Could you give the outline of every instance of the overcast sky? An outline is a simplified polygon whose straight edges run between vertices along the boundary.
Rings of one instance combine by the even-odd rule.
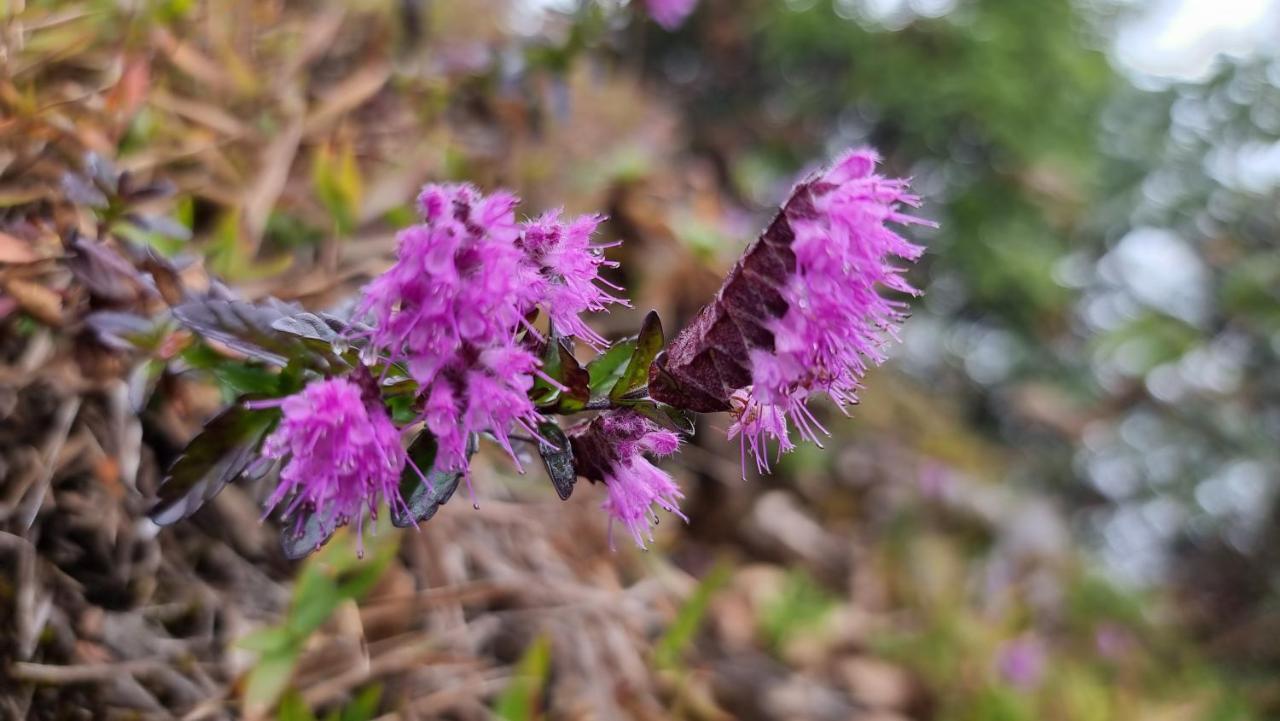
[[[1280,0],[1150,0],[1137,6],[1148,5],[1147,9],[1139,13],[1139,18],[1120,30],[1114,55],[1124,69],[1141,74],[1185,80],[1196,80],[1205,77],[1219,54],[1241,57],[1280,52]]]

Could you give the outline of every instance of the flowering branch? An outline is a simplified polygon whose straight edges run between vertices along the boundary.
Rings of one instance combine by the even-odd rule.
[[[648,313],[637,335],[610,343],[584,322],[583,314],[627,303],[599,272],[615,265],[592,240],[603,218],[591,215],[566,220],[559,210],[522,223],[515,220],[516,197],[504,192],[485,195],[470,185],[429,185],[417,199],[422,222],[400,231],[396,263],[363,289],[351,318],[318,315],[275,301],[260,305],[220,299],[197,300],[175,309],[175,317],[190,329],[235,351],[281,369],[274,383],[215,418],[184,452],[162,485],[152,518],[163,525],[191,515],[227,482],[279,466],[279,481],[264,505],[287,520],[283,546],[290,557],[307,554],[345,524],[361,525],[385,504],[398,527],[428,521],[463,482],[476,503],[469,462],[482,436],[496,443],[523,473],[512,440],[534,442],[560,498],[568,499],[579,477],[607,486],[602,508],[644,547],[660,509],[679,516],[682,493],[671,477],[647,459],[673,455],[693,428],[691,413],[730,412],[743,449],[744,478],[748,452],[762,473],[769,469],[767,443],[775,440],[778,454],[792,449],[790,426],[811,442],[826,432],[807,407],[811,396],[825,394],[841,405],[854,402],[863,372],[886,357],[883,348],[905,315],[905,303],[881,296],[881,289],[915,295],[891,259],[915,260],[923,252],[887,227],[927,223],[898,209],[920,204],[902,181],[875,175],[876,155],[858,150],[796,186],[772,223],[733,268],[715,299],[668,346],[657,313]],[[577,358],[575,340],[597,353],[584,367]],[[552,417],[587,417],[565,429]]]

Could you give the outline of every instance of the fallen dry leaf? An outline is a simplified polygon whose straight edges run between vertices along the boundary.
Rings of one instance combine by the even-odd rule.
[[[36,262],[42,259],[29,242],[20,239],[0,231],[0,263],[19,264],[26,264]]]
[[[63,323],[62,300],[58,293],[40,284],[20,279],[11,279],[6,282],[4,288],[7,294],[15,300],[21,308],[41,322],[54,326],[59,326]]]

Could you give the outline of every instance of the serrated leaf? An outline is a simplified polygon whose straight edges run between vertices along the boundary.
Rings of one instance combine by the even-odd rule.
[[[281,551],[288,560],[299,560],[306,557],[320,548],[332,537],[339,527],[329,515],[313,512],[303,520],[300,527],[287,527],[280,533]]]
[[[148,291],[155,292],[153,281],[137,270],[134,265],[109,246],[72,231],[72,235],[67,243],[70,253],[65,265],[79,281],[97,298],[123,304],[136,300]]]
[[[306,311],[273,321],[272,327],[276,330],[299,338],[310,348],[328,357],[335,355],[347,355],[350,362],[354,363],[357,356],[354,351],[349,351],[347,340],[343,335],[346,328],[345,324],[331,317],[318,315]]]
[[[668,429],[690,436],[695,435],[696,427],[694,416],[688,412],[668,405],[651,401],[646,401],[629,405],[630,408]]]
[[[559,425],[551,421],[544,421],[538,425],[539,436],[555,445],[539,441],[538,448],[548,474],[558,495],[561,500],[568,500],[574,488],[577,476],[574,465],[572,449],[568,438]]]
[[[125,351],[130,350],[155,351],[167,336],[168,320],[157,320],[129,312],[115,311],[97,311],[87,316],[84,322],[102,344],[115,349]]]
[[[272,321],[271,326],[276,330],[306,339],[320,340],[331,344],[339,338],[340,327],[335,327],[334,323],[318,315],[307,312],[301,312]]]
[[[392,508],[391,517],[393,526],[404,528],[427,522],[450,499],[461,481],[463,474],[435,468],[436,440],[429,432],[423,431],[407,449],[411,460],[426,475],[426,482],[417,474],[417,470],[407,465],[399,483],[405,508]],[[477,449],[477,440],[473,435],[468,444],[468,457]]]
[[[214,417],[188,445],[172,466],[157,491],[158,501],[148,514],[152,521],[162,526],[171,524],[190,516],[243,472],[255,460],[257,448],[280,414],[276,409],[251,410],[238,401]]]
[[[280,366],[286,365],[288,359],[311,354],[296,336],[278,331],[273,325],[277,321],[297,315],[303,312],[298,306],[271,299],[261,305],[236,300],[206,299],[187,301],[172,310],[176,319],[189,329],[250,357]]]
[[[660,318],[655,311],[650,311],[644,319],[641,330],[636,340],[635,350],[628,361],[626,369],[610,392],[610,398],[616,400],[647,386],[650,366],[665,344],[665,340]]]
[[[602,354],[598,356],[587,365],[587,370],[589,375],[591,396],[595,397],[607,394],[613,387],[626,371],[627,363],[635,352],[637,337],[633,337],[615,342]]]

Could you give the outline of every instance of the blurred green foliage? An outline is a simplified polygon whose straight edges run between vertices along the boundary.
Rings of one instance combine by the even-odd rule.
[[[395,556],[399,546],[400,535],[392,532],[389,524],[383,519],[378,533],[369,536],[367,548],[360,536],[345,529],[304,564],[294,586],[293,601],[285,618],[277,625],[256,631],[239,640],[239,647],[259,654],[258,660],[247,676],[243,700],[246,715],[260,717],[283,698],[288,701],[280,710],[281,718],[288,711],[300,719],[308,718],[310,713],[300,699],[285,696],[295,666],[310,637],[325,624],[342,603],[362,599],[376,583]],[[376,709],[380,691],[366,691],[371,697],[360,695],[340,717],[344,721],[368,718],[360,709]]]
[[[494,716],[503,721],[532,721],[542,717],[542,695],[550,673],[551,661],[551,642],[546,636],[540,636],[530,645],[516,665],[513,676],[507,688],[496,700],[494,706]]]
[[[673,89],[690,127],[690,150],[710,160],[748,206],[765,209],[804,165],[848,145],[871,144],[884,153],[889,174],[913,176],[927,215],[941,224],[915,276],[926,288],[908,328],[898,367],[927,392],[895,401],[955,410],[924,421],[883,409],[884,394],[859,410],[860,430],[931,455],[946,450],[950,473],[983,484],[997,483],[1059,502],[1080,545],[1103,560],[1108,575],[1149,590],[1131,592],[1073,571],[1060,578],[1060,612],[1074,634],[1091,637],[1104,622],[1137,629],[1152,621],[1138,609],[1161,608],[1180,624],[1183,640],[1156,652],[1168,661],[1147,667],[1156,698],[1168,691],[1202,695],[1197,718],[1240,718],[1242,697],[1276,714],[1274,676],[1280,664],[1274,643],[1280,562],[1280,451],[1280,356],[1276,244],[1280,236],[1280,61],[1272,56],[1218,63],[1204,81],[1142,78],[1107,53],[1134,9],[1110,3],[962,1],[925,13],[931,4],[811,0],[720,3],[708,0],[689,29],[653,39],[648,71]],[[979,658],[989,665],[1000,635],[1028,625],[1054,627],[1043,611],[1026,618],[975,614],[986,595],[966,586],[976,567],[995,566],[1010,549],[961,535],[916,537],[930,526],[892,525],[886,567],[928,624],[906,656],[940,684]],[[1000,689],[955,698],[946,718],[1132,718],[1132,700],[1105,694],[1107,673],[1054,644],[1059,711],[1010,701]],[[1214,650],[1216,671],[1198,664],[1187,637]],[[999,454],[963,451],[977,439]],[[1239,687],[1227,693],[1223,672]]]

